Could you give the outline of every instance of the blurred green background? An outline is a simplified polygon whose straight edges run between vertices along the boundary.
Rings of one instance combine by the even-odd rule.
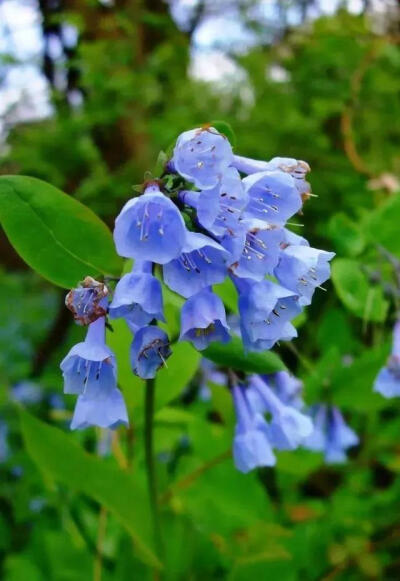
[[[218,119],[231,123],[236,135],[236,153],[262,159],[285,155],[310,162],[312,191],[319,196],[306,203],[299,228],[315,247],[336,251],[332,278],[299,322],[299,338],[291,345],[282,344],[277,350],[292,372],[304,380],[306,403],[329,401],[339,406],[362,441],[344,466],[325,466],[321,456],[304,450],[279,454],[277,466],[246,475],[235,472],[229,455],[234,419],[229,394],[218,385],[209,385],[213,396],[207,402],[198,397],[197,356],[182,344],[166,377],[161,374],[156,429],[159,481],[162,497],[166,562],[162,575],[150,562],[142,543],[150,526],[141,501],[144,483],[142,385],[132,376],[124,356],[130,334],[123,330],[109,338],[120,359],[120,381],[131,410],[132,428],[113,435],[93,430],[70,434],[67,424],[74,402],[63,396],[59,360],[82,335],[64,307],[64,290],[55,288],[28,269],[0,231],[0,574],[3,581],[216,580],[234,581],[400,579],[400,404],[372,393],[372,383],[390,350],[390,335],[400,298],[395,259],[400,259],[400,11],[396,0],[284,0],[25,0],[0,0],[0,174],[26,174],[44,179],[90,206],[110,225],[132,190],[155,165],[159,151],[167,148],[181,131]],[[21,415],[14,400],[23,400],[31,415]],[[14,385],[29,380],[22,393]],[[170,304],[172,325],[176,313]]]

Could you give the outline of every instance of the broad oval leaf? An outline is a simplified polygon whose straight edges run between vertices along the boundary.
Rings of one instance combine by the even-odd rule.
[[[202,353],[206,358],[221,366],[243,371],[249,373],[262,373],[260,374],[273,373],[286,369],[285,365],[276,353],[269,351],[255,353],[253,352],[245,353],[241,340],[235,336],[228,344],[217,343],[213,343],[205,350]]]
[[[358,261],[350,259],[338,258],[333,262],[332,269],[332,280],[338,295],[345,306],[355,315],[367,321],[380,322],[385,320],[389,304],[384,298],[382,288],[375,286],[371,286],[361,269]]]
[[[82,449],[64,432],[37,419],[20,408],[20,418],[22,433],[26,448],[31,457],[39,467],[44,476],[81,492],[94,499],[114,514],[132,537],[139,557],[149,565],[160,568],[161,564],[154,551],[151,536],[151,517],[148,499],[145,493],[131,475],[95,456],[89,454]]]
[[[390,252],[400,258],[400,238],[398,234],[400,218],[400,195],[396,194],[391,197],[373,212],[367,226],[368,233],[372,241],[382,245]]]
[[[116,254],[111,233],[99,217],[84,205],[46,182],[28,176],[0,176],[0,222],[11,244],[28,265],[49,281],[64,288],[70,288],[87,275],[95,277],[100,274],[119,275],[122,267],[122,261]]]

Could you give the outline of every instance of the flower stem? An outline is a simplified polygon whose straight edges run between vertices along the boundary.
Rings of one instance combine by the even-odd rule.
[[[157,552],[161,560],[163,555],[163,547],[161,533],[159,514],[156,475],[153,450],[153,431],[154,425],[153,418],[154,412],[155,382],[154,378],[146,380],[145,405],[145,425],[144,429],[145,449],[145,457],[149,498],[152,515],[154,534],[154,539]]]

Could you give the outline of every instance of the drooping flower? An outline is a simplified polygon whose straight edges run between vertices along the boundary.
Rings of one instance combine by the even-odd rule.
[[[234,261],[230,266],[231,271],[238,277],[253,279],[260,281],[264,278],[266,274],[272,274],[274,269],[278,263],[281,250],[281,245],[284,239],[284,232],[282,228],[256,219],[245,221],[243,225],[246,229],[243,247],[239,258],[234,257]],[[221,241],[222,246],[227,240],[231,243],[225,248],[231,248],[233,253],[232,237],[227,237]]]
[[[85,341],[74,346],[61,363],[64,380],[64,392],[70,394],[79,394],[71,424],[71,429],[83,429],[90,426],[98,426],[104,428],[114,428],[121,424],[128,424],[128,419],[126,409],[122,394],[117,388],[116,377],[116,367],[115,356],[105,343],[105,318],[103,317],[90,324]]]
[[[330,274],[330,268],[329,261],[334,257],[334,253],[316,249],[305,245],[297,246],[290,245],[281,253],[279,262],[274,271],[275,276],[282,285],[296,293],[300,296],[300,305],[310,305],[315,288],[319,286],[329,278]]]
[[[185,244],[181,255],[167,264],[163,265],[163,272],[164,282],[174,291],[187,298],[198,292],[204,288],[224,281],[227,273],[226,262],[229,257],[229,253],[219,244],[212,239],[200,233],[188,232]]]
[[[130,352],[132,369],[135,374],[144,379],[149,379],[154,378],[158,370],[165,365],[165,361],[171,354],[170,346],[167,334],[161,328],[154,326],[148,326],[138,329],[135,333]]]
[[[239,308],[242,340],[246,349],[253,351],[259,351],[269,349],[279,340],[285,340],[295,337],[297,333],[290,320],[302,311],[297,296],[291,291],[268,280],[251,283],[246,279],[234,279],[239,291]]]
[[[208,383],[211,383],[222,386],[226,386],[227,381],[227,377],[224,372],[219,370],[216,364],[206,358],[202,358],[199,369],[200,373],[199,396],[200,401],[209,401],[211,398],[211,390]]]
[[[222,236],[228,230],[233,230],[237,228],[242,212],[248,201],[248,196],[244,189],[242,181],[238,172],[235,168],[230,167],[224,173],[222,177],[214,188],[205,190],[198,192],[191,191],[182,193],[182,198],[184,202],[196,208],[198,221],[203,227],[216,236]]]
[[[116,381],[116,368],[115,357],[113,353],[105,344],[105,318],[102,317],[89,325],[85,341],[74,346],[63,360],[60,366],[63,373],[64,381],[64,393],[71,394],[81,394],[85,392],[90,385],[93,389],[100,385],[115,385]]]
[[[257,467],[268,466],[273,466],[276,461],[269,439],[268,426],[262,415],[254,412],[247,401],[245,389],[241,386],[235,385],[232,390],[234,404],[237,420],[233,445],[233,457],[236,468],[241,472],[246,473]]]
[[[304,403],[302,399],[301,394],[303,388],[303,384],[301,380],[286,371],[280,371],[273,374],[264,375],[264,379],[281,401],[283,404],[299,409],[304,408]]]
[[[296,187],[300,194],[306,194],[310,192],[310,185],[305,179],[307,174],[310,170],[310,165],[306,162],[301,160],[297,160],[293,158],[276,157],[268,161],[255,160],[241,156],[235,155],[232,165],[235,167],[241,172],[248,175],[264,171],[280,170],[281,171],[290,174],[295,181]]]
[[[284,249],[291,245],[300,246],[310,246],[309,242],[303,237],[293,232],[286,228],[284,228],[284,239],[282,243],[282,249]]]
[[[114,238],[118,254],[125,257],[154,262],[160,264],[164,264],[175,258],[181,253],[186,238],[186,228],[181,213],[171,200],[161,193],[157,185],[153,184],[147,187],[144,194],[127,202],[121,211],[115,222]]]
[[[400,396],[400,321],[396,321],[393,331],[393,336],[392,351],[385,367],[381,369],[374,383],[374,390],[387,398],[390,398]]]
[[[106,383],[100,384],[96,384],[90,383],[83,394],[79,395],[76,404],[71,424],[71,429],[84,429],[88,427],[95,426],[103,428],[114,429],[121,425],[128,425],[129,421],[123,396],[120,390],[116,386],[115,382]]]
[[[206,189],[213,188],[222,177],[224,173],[231,164],[233,157],[232,149],[228,140],[213,127],[207,128],[199,128],[184,132],[179,137],[175,146],[172,160],[172,164],[178,173],[189,181],[193,182],[199,189]]]
[[[255,391],[264,405],[264,412],[270,412],[272,419],[268,426],[268,432],[270,441],[272,446],[280,450],[292,450],[298,447],[313,431],[313,425],[311,419],[307,416],[289,405],[285,405],[261,377],[257,375],[252,375],[249,381],[249,391]]]
[[[210,288],[206,288],[198,293],[190,297],[185,303],[182,308],[181,315],[181,329],[180,340],[185,340],[189,341],[199,350],[203,350],[213,341],[218,341],[226,344],[230,339],[229,328],[226,321],[225,309],[222,301],[218,296],[214,294]]]
[[[147,325],[154,319],[164,321],[163,308],[163,301],[161,285],[160,281],[151,274],[152,263],[148,262],[135,261],[132,272],[123,276],[116,286],[113,299],[108,310],[111,318],[123,317],[140,327]]]
[[[65,303],[68,309],[73,313],[75,321],[81,325],[88,325],[97,319],[106,315],[107,309],[107,302],[103,300],[108,294],[108,289],[106,285],[88,276],[80,283],[78,287],[71,290],[66,296]]]
[[[314,429],[308,438],[303,442],[303,446],[309,450],[324,452],[325,460],[328,463],[340,463],[346,461],[347,458],[346,453],[347,449],[356,446],[359,442],[359,438],[355,433],[345,422],[343,417],[338,408],[334,406],[321,405],[317,405],[310,411],[314,421]]]
[[[295,186],[293,178],[288,174],[278,171],[266,171],[250,175],[243,179],[243,183],[246,191],[249,195],[249,202],[246,208],[245,213],[248,217],[261,219],[270,223],[282,225],[302,207],[302,199]]]

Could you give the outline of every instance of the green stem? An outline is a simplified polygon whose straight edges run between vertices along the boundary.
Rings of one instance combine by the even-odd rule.
[[[145,451],[145,457],[148,488],[149,498],[153,521],[154,537],[157,553],[161,560],[163,555],[163,547],[161,533],[159,514],[156,475],[153,450],[153,429],[154,425],[153,421],[155,392],[155,379],[148,379],[146,382],[145,405],[145,425],[144,429]]]

